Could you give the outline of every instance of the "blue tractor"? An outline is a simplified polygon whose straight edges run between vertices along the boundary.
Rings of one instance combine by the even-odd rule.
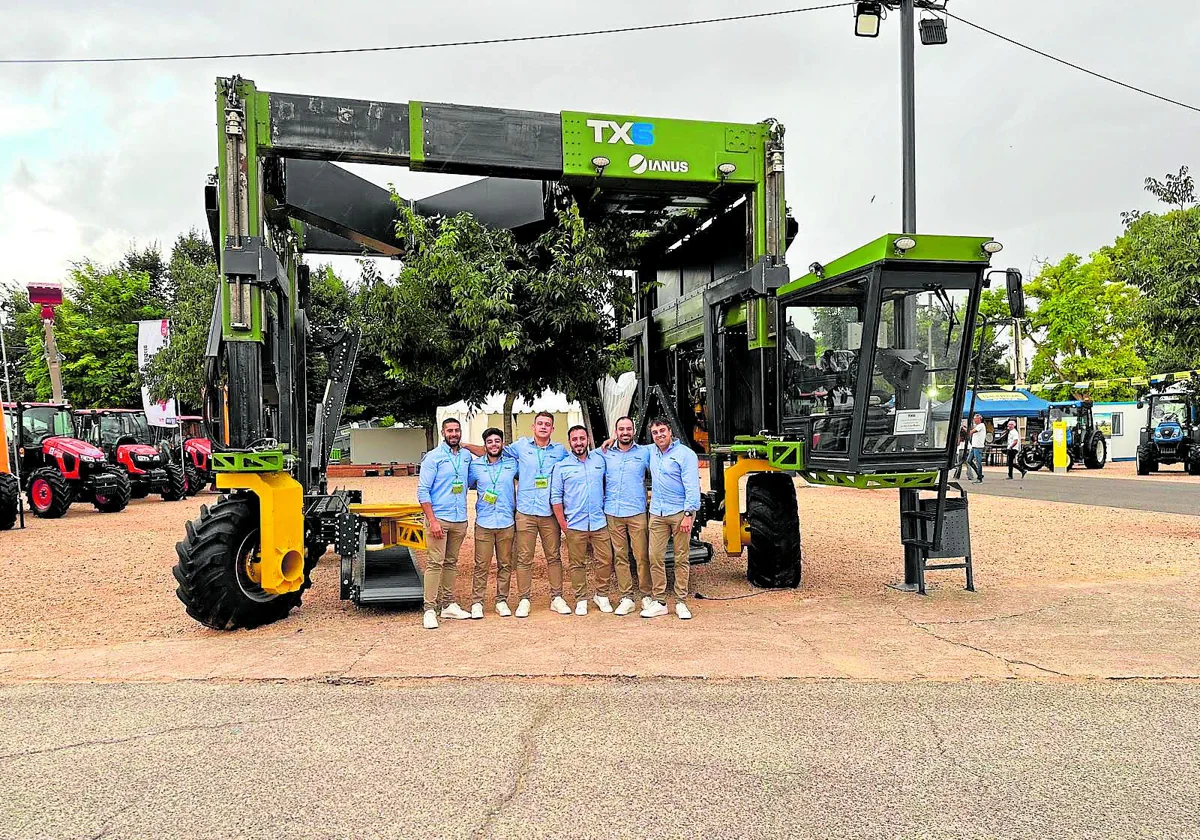
[[[1139,443],[1136,455],[1137,473],[1143,475],[1158,472],[1161,465],[1182,464],[1187,473],[1200,476],[1200,396],[1179,389],[1157,393],[1152,393],[1138,403],[1138,408],[1148,408],[1147,424],[1140,430]]]

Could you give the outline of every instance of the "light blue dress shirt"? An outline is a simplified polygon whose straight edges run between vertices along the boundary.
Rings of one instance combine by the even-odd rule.
[[[603,453],[606,467],[606,480],[604,509],[606,514],[618,517],[627,517],[647,513],[647,498],[644,481],[654,446],[645,446],[634,443],[628,451],[623,451],[615,444]]]
[[[467,486],[472,455],[461,447],[456,455],[445,442],[427,453],[421,461],[417,498],[420,503],[430,503],[436,519],[452,522],[465,522],[467,518]],[[455,482],[459,482],[459,492],[454,492]]]
[[[650,504],[650,514],[668,516],[687,510],[697,511],[700,503],[700,490],[698,457],[691,448],[674,439],[665,454],[654,444],[651,459],[652,490]]]
[[[551,487],[551,504],[563,504],[563,510],[569,530],[594,531],[604,529],[608,523],[604,511],[605,459],[598,451],[591,451],[582,461],[572,454],[556,464],[553,473]]]
[[[486,456],[475,458],[470,465],[469,476],[469,486],[477,491],[476,514],[476,525],[494,529],[514,526],[515,494],[515,484],[518,468],[516,459],[503,455],[494,463],[489,462]],[[487,497],[492,493],[496,495],[495,501],[488,501]]]
[[[519,482],[516,495],[516,510],[526,515],[545,516],[553,515],[550,499],[550,481],[554,465],[564,458],[570,456],[568,450],[562,444],[551,442],[544,448],[538,447],[532,438],[523,437],[504,448],[504,454],[517,459],[519,467]],[[537,488],[536,481],[538,476],[544,476],[546,480],[546,488]]]

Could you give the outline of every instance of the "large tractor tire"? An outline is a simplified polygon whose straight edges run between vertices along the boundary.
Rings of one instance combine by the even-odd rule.
[[[1102,433],[1095,434],[1085,452],[1083,458],[1085,465],[1088,469],[1100,469],[1104,467],[1107,461],[1107,443]]]
[[[1139,475],[1146,475],[1157,471],[1157,464],[1152,449],[1149,445],[1144,444],[1137,447],[1136,454],[1136,473]]]
[[[747,579],[752,585],[765,588],[798,587],[801,581],[802,560],[800,528],[795,485],[790,474],[782,472],[753,473],[748,479],[746,513],[750,534],[750,542],[747,548]]]
[[[1193,476],[1200,475],[1200,446],[1192,446],[1190,453],[1190,458],[1186,463],[1185,467],[1188,474]]]
[[[15,524],[18,516],[19,484],[15,476],[8,473],[0,473],[0,530],[10,530]]]
[[[301,591],[279,595],[264,593],[254,581],[253,566],[259,552],[259,506],[257,497],[250,493],[221,497],[211,509],[206,505],[202,506],[199,518],[187,523],[187,538],[175,545],[179,561],[172,570],[178,585],[176,593],[192,618],[214,629],[254,628],[280,620],[301,603],[302,592],[311,584],[309,573],[317,559],[309,549],[305,562],[305,578]]]
[[[38,518],[57,519],[65,515],[71,504],[73,497],[73,492],[68,482],[56,469],[44,467],[34,471],[29,477],[27,486],[30,508]]]
[[[204,476],[194,464],[188,462],[184,468],[186,488],[187,495],[190,497],[194,496],[202,490],[206,484]]]
[[[131,486],[127,473],[114,471],[109,475],[116,481],[112,489],[106,489],[102,492],[97,492],[93,499],[93,504],[97,511],[104,513],[113,513],[120,512],[126,508],[132,496]]]
[[[169,462],[165,467],[167,481],[161,492],[162,501],[178,501],[184,499],[187,494],[187,487],[185,475],[181,466]]]
[[[1019,465],[1027,472],[1040,470],[1043,465],[1042,461],[1033,450],[1032,447],[1025,446],[1019,451],[1017,459]]]

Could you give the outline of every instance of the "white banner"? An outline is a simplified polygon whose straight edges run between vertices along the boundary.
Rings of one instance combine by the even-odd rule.
[[[138,370],[143,372],[149,360],[169,342],[169,321],[165,319],[138,321]],[[178,423],[175,399],[152,402],[148,387],[142,386],[143,405],[149,425],[156,426],[175,427]]]

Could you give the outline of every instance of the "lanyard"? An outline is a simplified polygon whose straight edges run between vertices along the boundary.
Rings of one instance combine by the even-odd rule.
[[[496,488],[498,480],[498,472],[493,469],[493,465],[500,470],[504,469],[501,461],[497,461],[494,465],[490,462],[485,464],[485,468],[491,480],[490,483],[492,489]]]
[[[547,444],[547,448],[538,447],[535,441],[534,445],[538,463],[538,475],[544,475],[543,459],[545,451],[550,444]]]
[[[456,480],[460,480],[460,456],[456,456],[451,450],[450,456],[452,468],[453,468]]]

